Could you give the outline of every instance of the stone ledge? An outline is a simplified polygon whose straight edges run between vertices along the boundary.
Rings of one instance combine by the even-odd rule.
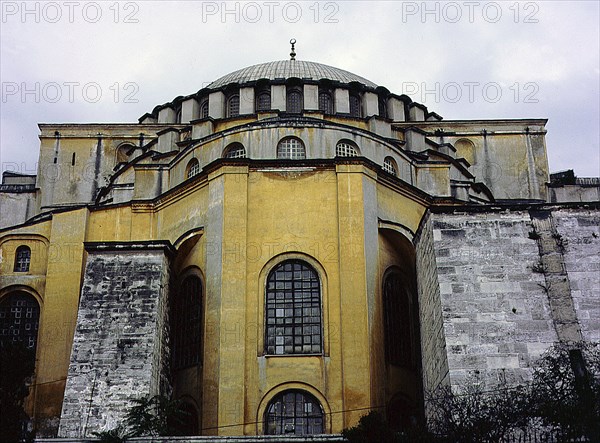
[[[323,435],[299,436],[269,435],[249,436],[206,436],[184,437],[138,437],[125,440],[128,443],[166,443],[170,442],[187,443],[261,443],[265,442],[270,443],[288,443],[305,443],[347,442],[341,434],[321,434]],[[40,438],[35,440],[36,443],[93,443],[100,442],[100,438],[87,438],[83,439],[73,438]]]

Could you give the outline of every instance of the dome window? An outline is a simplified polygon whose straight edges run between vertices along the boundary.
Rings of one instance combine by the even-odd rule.
[[[298,160],[306,158],[306,152],[305,147],[303,143],[300,139],[293,137],[289,137],[281,140],[278,145],[277,150],[277,158],[282,159],[287,159]]]
[[[361,105],[359,96],[355,94],[350,94],[349,99],[350,115],[351,117],[360,118],[361,116]]]
[[[199,174],[200,170],[200,166],[198,160],[194,158],[188,163],[186,170],[186,178],[189,179]]]
[[[301,90],[297,88],[287,89],[286,104],[286,111],[289,113],[301,113],[303,106],[302,94]]]
[[[232,158],[246,158],[246,151],[244,147],[241,143],[231,143],[224,151],[223,157],[231,159]]]
[[[359,155],[359,151],[355,144],[351,142],[347,141],[340,141],[336,146],[336,156],[341,157],[354,157]]]
[[[200,118],[204,119],[209,117],[209,104],[208,100],[204,100],[206,101],[203,101],[200,107]]]
[[[239,116],[240,104],[240,99],[239,94],[235,94],[231,96],[230,96],[227,101],[227,117],[235,117]]]
[[[257,104],[257,111],[266,111],[271,109],[271,96],[270,92],[266,91],[263,91],[258,94],[256,102]]]
[[[319,93],[319,97],[318,101],[319,107],[319,111],[323,112],[325,114],[333,114],[333,103],[331,94],[328,92],[323,91]]]
[[[386,157],[384,160],[383,166],[383,170],[392,175],[397,177],[398,175],[398,170],[397,165],[395,161],[392,157]]]

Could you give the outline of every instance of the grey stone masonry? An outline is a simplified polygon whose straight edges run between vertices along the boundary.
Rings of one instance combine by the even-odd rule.
[[[544,275],[545,281],[543,288],[547,294],[551,309],[552,317],[559,340],[565,343],[578,343],[582,341],[581,329],[576,314],[567,272],[564,263],[563,253],[566,245],[565,239],[556,229],[553,217],[550,210],[531,210],[531,216],[533,229],[530,236],[536,240],[539,248],[540,260],[537,266],[538,271]]]
[[[454,390],[477,379],[487,388],[494,388],[502,376],[510,383],[521,383],[531,378],[531,363],[556,341],[557,337],[546,292],[544,275],[536,271],[540,261],[539,251],[536,241],[529,238],[529,232],[533,230],[528,210],[504,209],[480,209],[471,211],[467,208],[462,213],[457,209],[440,209],[431,215],[433,230],[433,243],[438,278],[450,383]]]
[[[600,214],[597,210],[581,208],[582,209],[561,209],[553,212],[557,233],[562,237],[564,266],[569,278],[571,293],[576,314],[581,330],[583,341],[596,342],[600,341]]]
[[[165,242],[148,242],[143,244],[127,243],[85,243],[88,254],[82,287],[80,303],[62,409],[59,431],[59,437],[82,438],[93,436],[93,432],[110,430],[120,423],[131,404],[131,399],[149,395],[168,394],[170,389],[168,381],[168,335],[169,245]]]
[[[423,389],[427,392],[433,392],[441,385],[448,385],[448,364],[446,342],[444,335],[444,325],[434,249],[432,222],[429,214],[427,214],[415,239],[417,283],[419,298],[419,310],[421,338],[421,346],[423,381]]]

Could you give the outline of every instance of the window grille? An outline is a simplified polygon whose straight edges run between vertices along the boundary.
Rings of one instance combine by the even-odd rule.
[[[388,172],[388,173],[393,175],[396,176],[398,175],[397,171],[397,167],[395,162],[393,158],[387,156],[384,160],[383,167],[384,171]]]
[[[277,149],[277,158],[284,159],[292,159],[297,160],[306,158],[306,151],[304,145],[301,140],[293,137],[289,137],[284,139],[279,142]]]
[[[240,99],[239,95],[235,94],[228,99],[227,113],[227,117],[234,117],[239,116],[240,100]]]
[[[14,293],[3,298],[0,302],[0,342],[22,342],[27,348],[35,350],[37,342],[40,310],[38,302],[32,296],[25,293]]]
[[[31,252],[30,248],[26,246],[19,246],[16,251],[15,258],[14,268],[14,272],[28,272],[30,268]]]
[[[188,179],[191,178],[200,173],[200,167],[199,163],[197,159],[192,159],[188,164],[187,169],[187,171],[186,175]]]
[[[339,142],[336,146],[336,156],[343,157],[351,157],[358,156],[358,153],[356,147],[351,144],[347,142]]]
[[[265,414],[265,434],[272,435],[290,434],[291,435],[309,435],[322,434],[324,431],[324,415],[323,410],[318,400],[313,396],[306,392],[298,390],[289,390],[281,393],[274,397],[268,405]]]
[[[326,92],[322,92],[320,93],[319,94],[319,110],[324,113],[327,114],[332,114],[333,112],[333,104],[332,99],[330,94]]]
[[[224,158],[246,158],[246,151],[243,145],[239,143],[234,143],[227,148],[225,149]]]
[[[321,298],[319,277],[314,269],[305,262],[298,260],[289,260],[281,263],[270,272],[267,279],[266,296],[266,326],[265,349],[267,354],[277,355],[290,354],[317,354],[322,352]]]

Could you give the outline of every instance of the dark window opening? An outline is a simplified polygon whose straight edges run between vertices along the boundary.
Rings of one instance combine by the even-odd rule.
[[[303,105],[302,100],[302,94],[298,89],[287,90],[286,105],[286,111],[289,113],[301,113]]]
[[[203,118],[208,118],[209,114],[209,104],[208,100],[206,100],[201,104],[200,111],[200,118],[205,119]]]
[[[351,94],[349,97],[350,116],[353,117],[360,118],[361,116],[361,109],[360,98],[356,95]]]
[[[319,95],[319,110],[325,114],[333,114],[333,103],[332,98],[330,93],[326,92],[320,92]]]
[[[324,415],[322,407],[316,398],[310,394],[297,390],[290,390],[281,393],[274,397],[267,407],[265,414],[265,434],[270,435],[279,435],[283,434],[296,435],[309,435],[322,434],[324,431]]]
[[[202,357],[202,285],[200,278],[193,276],[189,276],[183,280],[176,294],[174,294],[171,307],[172,343],[172,352],[173,368],[178,369],[201,364]]]
[[[276,266],[268,275],[266,291],[266,319],[265,352],[272,355],[297,354],[318,354],[322,352],[321,297],[320,290],[320,281],[316,271],[305,262],[298,260],[287,260]]]
[[[257,99],[257,111],[266,111],[271,109],[271,94],[268,92],[262,92],[258,94]]]
[[[412,344],[413,340],[412,321],[412,305],[409,298],[409,293],[399,273],[393,272],[385,278],[383,291],[385,346],[386,361],[392,365],[410,367],[414,367],[415,360],[414,351]]]
[[[235,117],[239,116],[240,108],[240,98],[238,94],[236,94],[231,96],[228,100],[227,105],[227,117]]]

